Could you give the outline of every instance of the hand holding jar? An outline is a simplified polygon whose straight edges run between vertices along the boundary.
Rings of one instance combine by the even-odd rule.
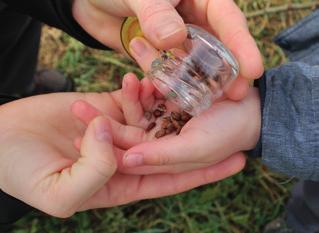
[[[226,20],[222,17],[215,21],[208,15],[209,22],[213,21],[219,30],[215,32],[224,45],[209,33],[212,29],[204,30],[192,25],[187,25],[188,33],[187,39],[179,46],[168,51],[158,52],[148,41],[141,37],[131,39],[129,51],[136,60],[147,73],[157,88],[165,97],[171,100],[184,110],[197,117],[187,123],[179,136],[144,143],[129,150],[123,159],[123,163],[130,167],[153,165],[163,165],[161,171],[170,172],[193,169],[220,162],[232,155],[242,155],[241,151],[253,148],[259,136],[260,122],[259,97],[255,90],[249,90],[247,79],[259,78],[263,70],[260,55],[247,29],[245,21],[241,14],[235,14]],[[247,98],[239,102],[225,101],[219,103],[210,108],[211,104],[222,97],[224,91],[229,99],[240,100],[248,94]],[[230,2],[224,1],[226,8],[238,13],[239,9]],[[230,28],[229,24],[224,27],[218,27],[218,23],[226,21],[237,25],[237,28]],[[160,169],[149,168],[149,173]],[[211,4],[207,5],[212,9],[217,9]],[[252,119],[248,121],[250,115]]]

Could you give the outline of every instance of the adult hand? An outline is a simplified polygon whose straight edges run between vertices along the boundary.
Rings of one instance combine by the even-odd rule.
[[[223,163],[203,169],[174,175],[152,175],[148,176],[126,175],[116,171],[117,161],[121,161],[125,151],[123,147],[130,147],[139,143],[138,138],[133,138],[123,133],[121,122],[125,123],[124,118],[118,103],[121,98],[118,91],[112,95],[106,94],[91,94],[67,93],[43,95],[23,99],[0,106],[0,188],[5,192],[46,213],[59,217],[67,217],[78,211],[95,208],[109,207],[126,203],[137,200],[168,195],[184,191],[200,185],[216,181],[233,174],[242,168],[244,164],[242,158],[234,157]],[[88,127],[73,116],[76,115],[83,115],[82,112],[88,113],[81,120],[88,123]],[[97,116],[93,111],[87,111],[87,104],[100,112],[102,116]],[[82,137],[81,143],[77,139]],[[111,116],[106,118],[105,114]]]
[[[165,49],[171,48],[177,45],[186,38],[186,28],[181,17],[174,8],[180,1],[178,0],[74,0],[73,9],[73,15],[80,25],[90,34],[105,45],[118,50],[124,52],[120,38],[120,29],[125,17],[130,16],[138,16],[142,30],[145,36],[156,48]]]
[[[202,27],[216,35],[234,55],[238,61],[240,66],[240,76],[226,93],[230,99],[237,100],[241,99],[247,94],[248,88],[248,81],[258,78],[263,74],[263,62],[259,51],[254,40],[250,34],[247,25],[244,15],[232,0],[138,0],[74,0],[73,9],[74,17],[85,30],[102,43],[110,47],[118,50],[124,52],[120,38],[120,29],[125,16],[137,16],[141,25],[142,30],[147,40],[157,49],[168,49],[180,45],[186,37],[186,28],[184,23],[192,23]],[[146,58],[152,61],[154,57],[148,55],[147,47],[142,43],[136,43],[140,40],[133,40],[131,44],[131,51],[134,57],[145,70],[148,69],[143,64]]]
[[[249,80],[257,79],[263,74],[263,63],[261,55],[252,36],[249,32],[245,17],[233,0],[204,0],[200,1],[194,0],[181,0],[176,8],[186,23],[190,23],[198,25],[204,28],[217,36],[234,55],[237,60],[238,60],[240,68],[240,75],[230,87],[226,93],[229,98],[233,100],[239,100],[243,98],[247,95],[249,87]],[[148,71],[150,64],[158,55],[157,50],[155,50],[153,41],[149,43],[141,38],[136,38],[131,41],[130,48],[132,54],[135,59],[144,70]],[[176,42],[182,42],[176,39]]]

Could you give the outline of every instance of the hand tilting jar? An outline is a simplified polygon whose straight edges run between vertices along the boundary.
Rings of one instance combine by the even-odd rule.
[[[187,24],[188,33],[187,38],[179,48],[170,49],[169,51],[162,51],[160,57],[153,61],[151,70],[145,75],[151,79],[155,87],[169,100],[175,103],[183,110],[194,116],[199,114],[210,107],[214,101],[220,98],[233,80],[237,78],[239,70],[238,63],[230,51],[225,48],[221,42],[216,39],[213,35],[195,25]]]

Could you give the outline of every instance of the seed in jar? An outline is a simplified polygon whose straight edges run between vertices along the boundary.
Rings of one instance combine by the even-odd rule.
[[[196,75],[192,77],[194,78],[192,79],[196,79],[200,81],[205,81],[206,80],[203,76],[197,75]]]
[[[178,121],[181,120],[181,114],[177,112],[173,111],[172,113],[171,111],[171,118]]]
[[[196,74],[192,69],[187,69],[187,73],[192,77],[197,75]]]
[[[156,125],[156,123],[155,122],[151,122],[146,129],[146,132],[148,132],[152,130]]]
[[[152,113],[148,111],[145,111],[144,114],[144,116],[148,121],[151,120],[152,116]]]
[[[166,105],[164,104],[159,104],[157,108],[157,110],[159,110],[165,113],[167,110]]]
[[[160,138],[166,135],[166,130],[164,129],[162,129],[160,130],[155,133],[155,137],[158,138]]]
[[[153,111],[154,118],[155,117],[157,118],[160,117],[165,113],[157,109]]]

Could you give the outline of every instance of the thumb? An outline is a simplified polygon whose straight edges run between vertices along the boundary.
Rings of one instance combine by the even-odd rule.
[[[111,130],[110,124],[106,118],[99,116],[94,119],[89,125],[85,133],[80,150],[81,156],[71,167],[65,169],[60,172],[57,180],[55,190],[58,190],[56,203],[59,203],[57,209],[50,214],[60,217],[68,217],[75,213],[82,204],[86,201],[104,185],[111,177],[115,173],[117,165],[113,149]]]
[[[116,161],[113,148],[113,140],[111,130],[111,126],[109,120],[102,116],[98,116],[89,124],[84,136],[80,150],[81,158],[73,165],[78,166],[78,171],[74,175],[78,175],[78,180],[82,176],[90,181],[92,187],[87,186],[88,191],[93,188],[96,190],[98,189],[107,182],[109,178],[113,175],[116,170]],[[82,189],[85,194],[85,190],[83,185]]]
[[[131,8],[137,16],[142,29],[143,33],[148,40],[153,44],[153,46],[159,49],[167,49],[178,46],[185,39],[187,34],[186,27],[182,18],[178,13],[174,7],[179,1],[173,0],[169,1],[165,0],[149,0],[145,1],[137,0],[129,0],[128,2]]]

